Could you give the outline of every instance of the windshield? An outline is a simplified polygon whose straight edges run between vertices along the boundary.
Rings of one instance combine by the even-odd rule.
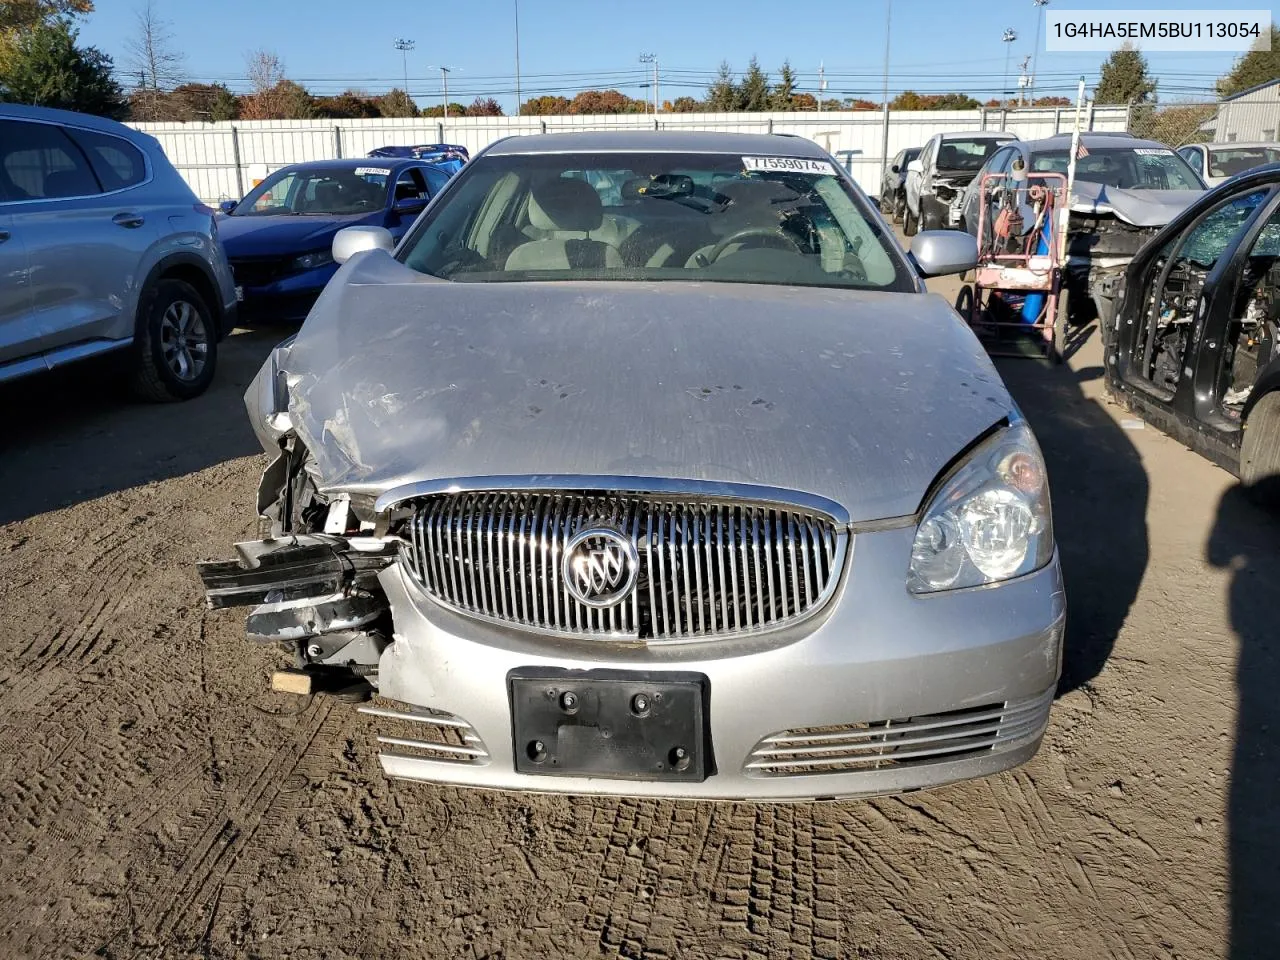
[[[1179,190],[1204,190],[1203,185],[1184,159],[1168,148],[1118,147],[1087,147],[1081,144],[1075,175],[1076,180],[1124,189]],[[1032,159],[1032,169],[1037,172],[1067,173],[1069,148],[1036,153]]]
[[[456,281],[601,280],[705,280],[774,284],[915,290],[914,276],[889,240],[886,227],[828,160],[712,154],[608,153],[481,157],[469,165],[406,241],[399,257],[410,267],[433,276]]]
[[[946,139],[940,143],[935,167],[940,170],[957,171],[976,171],[980,169],[987,158],[1008,141],[985,138],[976,139]]]
[[[237,216],[274,215],[341,215],[365,213],[385,206],[390,167],[371,166],[311,167],[306,169],[280,171],[266,179],[249,193],[231,212]]]
[[[1255,146],[1214,149],[1209,151],[1209,175],[1213,177],[1230,177],[1267,163],[1280,161],[1280,147]]]

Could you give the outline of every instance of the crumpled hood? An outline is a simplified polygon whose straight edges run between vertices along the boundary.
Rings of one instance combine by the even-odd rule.
[[[1125,189],[1084,181],[1078,181],[1073,184],[1071,211],[1084,214],[1104,214],[1113,213],[1120,219],[1137,227],[1162,227],[1204,194],[1198,190],[1167,190]]]
[[[978,341],[940,296],[719,283],[635,282],[450,283],[425,277],[377,250],[354,258],[331,281],[282,360],[293,426],[314,455],[322,488],[375,495],[407,482],[481,476],[572,474],[756,483],[816,494],[839,502],[856,522],[913,514],[939,472],[976,437],[1015,407]]]
[[[381,223],[385,212],[381,210],[371,214],[344,215],[335,217],[304,215],[221,216],[217,222],[218,232],[229,257],[299,254],[327,247],[338,230],[350,226]]]

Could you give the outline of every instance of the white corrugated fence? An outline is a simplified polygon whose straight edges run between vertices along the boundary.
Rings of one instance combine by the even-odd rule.
[[[1069,131],[1074,121],[1074,107],[954,111],[761,113],[564,116],[264,121],[242,121],[211,123],[140,123],[133,126],[158,138],[170,160],[206,203],[239,198],[259,179],[281,166],[304,161],[363,156],[379,146],[439,142],[459,143],[474,154],[497,139],[513,135],[592,130],[652,129],[794,134],[813,140],[834,154],[849,150],[848,167],[862,187],[873,194],[878,188],[886,124],[889,157],[904,148],[922,145],[934,132],[974,130],[1006,130],[1028,140]],[[1084,117],[1085,130],[1124,131],[1129,123],[1127,107],[1090,107]]]

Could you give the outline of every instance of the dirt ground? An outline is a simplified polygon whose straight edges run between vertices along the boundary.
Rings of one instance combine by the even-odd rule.
[[[1138,429],[1104,399],[1096,333],[1061,371],[1013,360],[1001,367],[1047,451],[1070,606],[1067,670],[1042,752],[1013,773],[902,798],[796,806],[621,801],[492,794],[385,781],[377,762],[373,722],[347,705],[270,694],[265,685],[276,656],[247,644],[237,611],[205,612],[193,565],[254,534],[251,504],[261,466],[239,396],[280,331],[241,332],[226,342],[215,390],[189,405],[139,407],[111,391],[109,371],[82,371],[4,389],[0,463],[0,957],[581,958],[589,957],[1146,958],[1260,958],[1280,955],[1280,788],[1276,596],[1280,577],[1280,523],[1246,504],[1231,477],[1151,429]]]

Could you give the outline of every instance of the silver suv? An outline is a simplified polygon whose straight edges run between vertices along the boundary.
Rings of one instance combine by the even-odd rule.
[[[135,391],[150,401],[183,400],[202,394],[214,376],[218,342],[235,324],[235,296],[232,275],[218,237],[212,210],[200,202],[167,160],[155,139],[112,121],[64,111],[0,104],[0,382],[114,351],[130,351]]]

